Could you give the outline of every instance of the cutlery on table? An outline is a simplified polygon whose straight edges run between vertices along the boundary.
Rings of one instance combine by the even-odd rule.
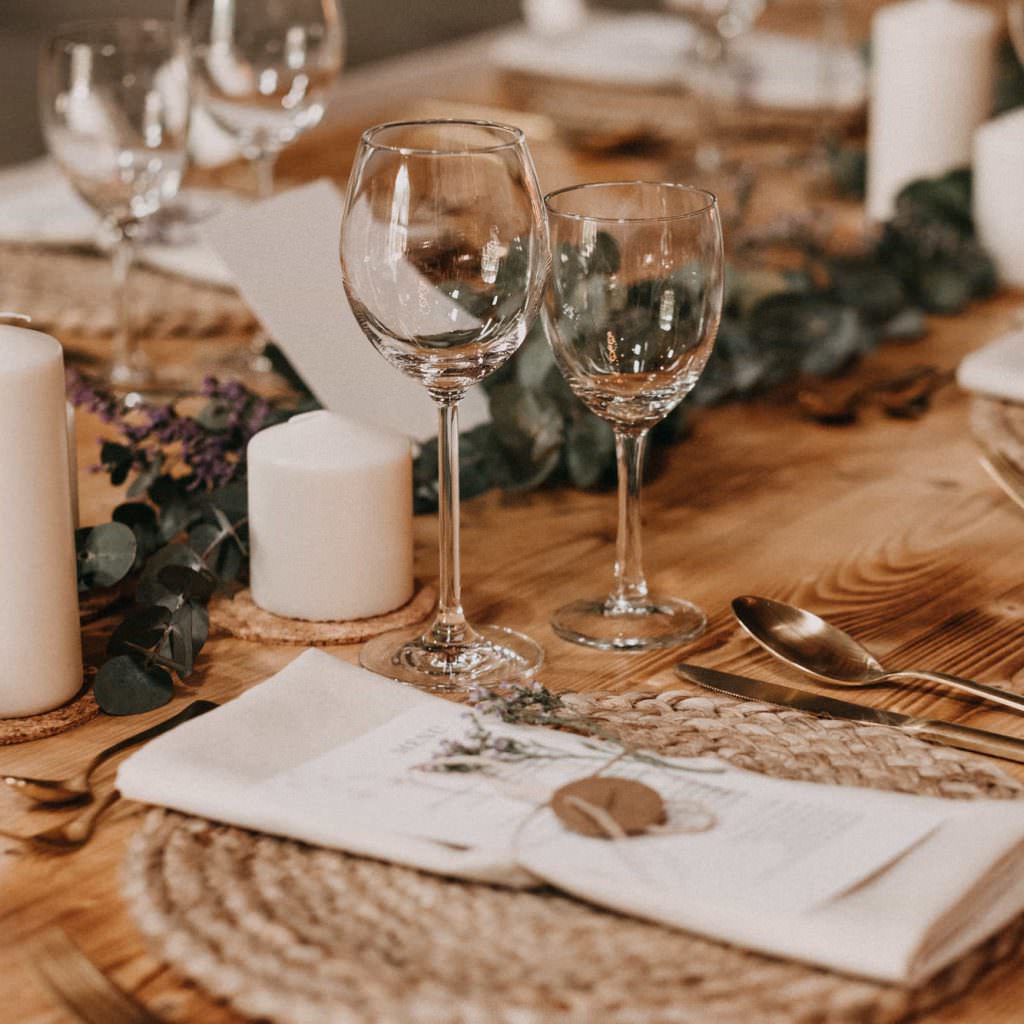
[[[0,830],[0,839],[11,840],[27,844],[45,852],[70,852],[84,846],[92,836],[100,816],[121,796],[117,790],[112,790],[101,799],[88,808],[64,823],[29,835],[21,835]]]
[[[821,716],[891,726],[924,740],[1024,764],[1024,740],[942,721],[930,720],[822,696],[801,688],[784,686],[695,665],[680,663],[674,668],[681,677],[702,687],[732,696],[812,713]]]
[[[214,701],[196,700],[178,713],[163,721],[113,744],[96,755],[83,769],[64,779],[42,779],[9,775],[1,777],[3,782],[22,797],[39,804],[56,805],[92,800],[90,780],[91,773],[101,764],[119,752],[151,739],[218,706]]]
[[[983,467],[1009,498],[1024,509],[1024,472],[1013,462],[1003,454],[994,450],[987,450],[985,455],[979,459]]]
[[[87,1024],[162,1024],[162,1019],[151,1013],[110,980],[69,938],[59,927],[52,927],[43,932],[32,944],[30,964],[51,994],[77,1019]]]
[[[944,685],[1017,711],[1024,711],[1024,696],[949,674],[917,669],[888,671],[873,655],[848,634],[807,610],[761,597],[746,595],[732,600],[732,610],[743,629],[766,650],[785,663],[823,682],[838,686],[861,687],[882,683],[917,679]]]

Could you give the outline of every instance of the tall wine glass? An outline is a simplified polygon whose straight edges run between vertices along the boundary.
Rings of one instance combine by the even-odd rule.
[[[481,679],[522,677],[536,670],[544,654],[531,638],[501,627],[470,627],[461,607],[459,557],[458,403],[469,387],[497,369],[518,349],[539,309],[549,262],[546,222],[532,161],[520,129],[486,122],[437,120],[379,125],[363,134],[349,183],[340,247],[344,286],[353,311],[370,342],[393,365],[426,387],[439,412],[439,477],[440,603],[430,628],[383,635],[363,648],[361,663],[376,672],[436,690],[458,691]]]
[[[59,29],[45,48],[40,62],[40,103],[42,126],[49,150],[77,193],[100,215],[112,255],[118,318],[109,378],[114,385],[129,391],[160,389],[164,385],[174,386],[168,371],[155,369],[136,343],[129,318],[128,279],[133,257],[133,240],[141,223],[176,196],[185,169],[189,103],[185,57],[172,23],[150,20],[118,19],[69,25]]]
[[[683,643],[698,636],[707,624],[703,611],[685,600],[650,595],[642,566],[640,528],[640,494],[645,445],[650,428],[666,416],[695,385],[712,349],[720,316],[723,284],[723,240],[715,195],[679,184],[651,182],[608,182],[569,187],[546,196],[553,262],[544,323],[556,360],[572,391],[596,414],[610,423],[615,431],[619,482],[619,524],[613,589],[605,599],[575,601],[557,610],[551,624],[563,639],[603,649],[640,650]]]
[[[195,100],[238,145],[242,153],[256,167],[257,191],[261,198],[273,194],[274,166],[281,150],[322,119],[330,86],[338,75],[343,61],[343,29],[336,0],[186,0],[184,11],[185,31],[191,47]]]

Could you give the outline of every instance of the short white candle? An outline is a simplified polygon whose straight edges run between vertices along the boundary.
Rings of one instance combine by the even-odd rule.
[[[0,717],[21,717],[49,710],[68,701],[82,687],[83,673],[69,474],[68,437],[61,344],[47,334],[0,324],[0,479],[5,493],[0,505],[0,536],[5,549],[0,564],[0,651],[4,660],[0,676]]]
[[[406,603],[412,597],[412,466],[409,440],[346,420],[324,410],[302,415],[258,433],[248,445],[248,481],[251,590],[254,601],[266,611],[285,617],[318,621],[357,619],[382,614]]]
[[[974,131],[991,113],[993,92],[997,20],[990,10],[956,0],[908,0],[880,8],[872,22],[872,80],[869,122],[867,213],[872,220],[883,221],[893,214],[895,197],[905,185],[916,178],[938,175],[970,161]]]
[[[976,132],[974,144],[973,210],[976,230],[980,241],[994,260],[1001,282],[1024,287],[1024,110],[1018,109],[990,121]]]

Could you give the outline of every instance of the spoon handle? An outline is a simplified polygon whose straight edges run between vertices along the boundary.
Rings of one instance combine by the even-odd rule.
[[[921,739],[1012,761],[1024,764],[1024,740],[983,731],[942,721],[920,720],[902,727],[903,731],[907,732]]]
[[[886,673],[884,679],[892,681],[907,679],[919,679],[937,683],[968,694],[982,698],[1019,712],[1024,712],[1024,697],[998,688],[948,674],[923,670],[905,670]]]

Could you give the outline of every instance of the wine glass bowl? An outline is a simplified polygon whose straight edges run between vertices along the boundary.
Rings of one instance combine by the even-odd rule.
[[[132,255],[132,238],[143,220],[160,210],[177,194],[185,170],[189,112],[188,78],[182,46],[172,24],[155,20],[116,19],[72,24],[59,28],[45,49],[40,64],[40,111],[42,128],[50,153],[74,189],[99,215],[112,252],[120,315],[110,376],[114,384],[132,387],[150,385],[155,376],[143,353],[133,344],[128,318],[126,290]]]
[[[500,627],[472,627],[463,616],[459,580],[458,403],[468,388],[496,370],[519,348],[539,310],[549,264],[546,223],[533,165],[520,129],[485,122],[437,120],[383,124],[364,132],[350,179],[340,240],[340,259],[347,298],[366,336],[384,358],[426,388],[439,409],[439,477],[440,603],[431,627],[380,637],[364,647],[360,662],[374,671],[437,691],[462,691],[475,682],[529,676],[540,664],[544,653],[531,638]]]
[[[239,0],[188,0],[185,7],[185,29],[190,43],[196,103],[236,142],[243,155],[257,166],[258,192],[265,197],[273,191],[273,165],[280,151],[324,117],[329,90],[340,71],[343,58],[343,29],[335,0],[262,0],[256,3]]]
[[[704,613],[686,600],[650,596],[641,563],[639,497],[647,432],[675,408],[696,383],[710,355],[720,317],[723,283],[722,235],[716,200],[712,193],[682,185],[658,182],[610,182],[573,186],[546,197],[553,255],[551,279],[544,314],[546,331],[556,361],[571,390],[615,431],[619,481],[619,534],[614,587],[608,598],[575,602],[557,610],[551,624],[558,635],[575,642],[604,649],[639,650],[685,642],[700,634],[706,622]]]

